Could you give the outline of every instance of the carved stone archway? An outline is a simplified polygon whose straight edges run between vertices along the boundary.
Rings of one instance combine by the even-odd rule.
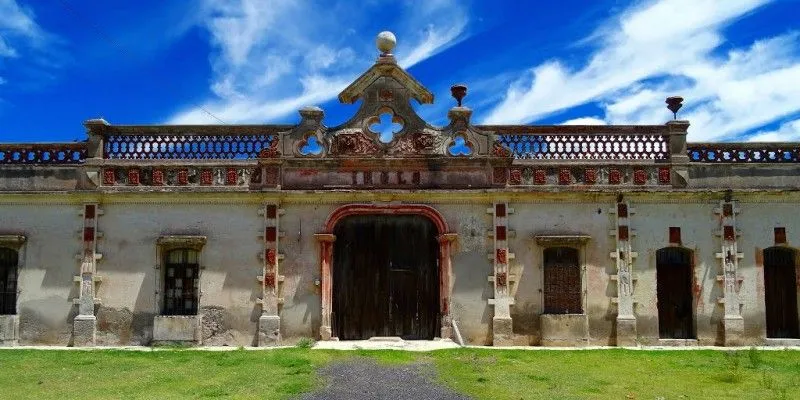
[[[450,278],[451,264],[451,249],[457,237],[457,233],[451,233],[447,224],[442,215],[435,209],[426,205],[409,204],[395,205],[349,204],[340,207],[333,211],[326,220],[324,231],[314,235],[320,244],[320,259],[322,302],[322,318],[320,330],[320,336],[322,340],[337,340],[332,334],[331,312],[333,303],[332,288],[333,243],[337,237],[333,234],[336,224],[343,218],[355,215],[419,215],[430,219],[436,227],[438,232],[437,240],[439,244],[439,270],[441,329],[440,338],[451,338],[452,334],[449,303],[451,294]]]

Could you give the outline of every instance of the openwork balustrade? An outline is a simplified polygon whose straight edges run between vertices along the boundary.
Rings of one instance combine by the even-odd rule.
[[[736,163],[793,163],[800,162],[800,143],[687,143],[688,154],[690,161],[695,162]]]
[[[498,142],[510,149],[515,159],[551,160],[665,160],[669,158],[669,140],[667,134],[548,134],[526,133],[505,133],[498,131]]]
[[[275,134],[243,134],[241,135],[109,135],[105,137],[104,146],[104,158],[109,159],[251,159],[256,158],[261,150],[270,147],[273,141],[277,139]]]
[[[84,162],[87,156],[87,148],[85,143],[44,143],[40,144],[0,144],[0,164],[78,164]]]

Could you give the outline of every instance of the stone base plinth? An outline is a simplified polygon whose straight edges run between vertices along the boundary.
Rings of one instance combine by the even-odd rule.
[[[201,315],[191,315],[189,316],[155,316],[153,327],[153,339],[154,343],[186,342],[192,342],[196,344],[201,344],[202,340],[201,329]]]
[[[18,344],[19,332],[19,320],[17,315],[0,315],[0,346],[15,346]]]
[[[332,336],[332,330],[330,326],[321,326],[320,329],[320,339],[324,341],[329,341],[334,339]]]
[[[589,341],[588,328],[588,317],[584,314],[544,314],[540,316],[541,336],[541,342],[542,346],[587,346]]]
[[[82,347],[95,346],[96,340],[96,317],[93,315],[77,315],[73,321],[73,346],[78,347]]]
[[[616,346],[629,347],[638,346],[637,333],[637,322],[635,318],[620,318],[618,317],[616,321],[617,324],[616,329]]]
[[[742,317],[727,317],[723,319],[724,335],[724,346],[740,346],[744,345],[744,321]]]
[[[493,320],[492,334],[493,332],[493,346],[510,346],[514,345],[513,336],[513,327],[512,318],[506,317],[495,317]]]
[[[262,315],[259,319],[258,331],[259,333],[259,346],[265,347],[266,346],[274,346],[279,345],[281,340],[280,325],[280,316],[274,315]]]

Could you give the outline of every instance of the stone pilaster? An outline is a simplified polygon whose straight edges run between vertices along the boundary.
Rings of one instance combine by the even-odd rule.
[[[97,251],[97,240],[99,236],[97,218],[101,213],[97,203],[89,203],[83,205],[83,227],[81,231],[83,246],[82,254],[77,257],[80,261],[80,274],[74,278],[79,285],[79,297],[74,300],[78,307],[78,314],[73,321],[73,346],[94,346],[96,338],[96,328],[95,305],[100,302],[96,295],[96,284],[99,280],[97,273],[97,261],[101,259],[101,255]]]
[[[739,288],[742,280],[738,273],[738,260],[744,257],[738,250],[737,243],[739,235],[736,225],[736,214],[740,213],[735,203],[726,195],[726,199],[720,202],[720,206],[713,211],[719,216],[720,230],[716,233],[720,237],[721,251],[715,255],[721,262],[721,275],[717,275],[717,281],[722,284],[723,294],[719,301],[724,308],[723,326],[724,330],[724,346],[737,346],[743,344],[744,322],[741,313],[741,301],[739,297]]]
[[[262,290],[262,296],[260,300],[262,311],[258,324],[259,340],[259,346],[267,346],[279,344],[281,340],[279,307],[282,302],[280,288],[284,278],[280,273],[280,264],[284,256],[279,251],[279,240],[282,234],[279,228],[279,219],[283,211],[277,203],[269,202],[264,205],[262,212],[264,219],[264,233],[263,238],[264,242],[263,263],[262,273],[259,277]]]
[[[671,171],[671,183],[673,187],[681,188],[687,186],[689,178],[688,170],[690,161],[688,156],[686,139],[690,122],[683,120],[674,120],[666,123],[669,134],[670,157]]]
[[[617,284],[617,297],[614,299],[617,305],[617,319],[616,340],[618,346],[637,346],[637,322],[635,311],[634,283],[636,279],[636,275],[633,270],[633,260],[639,255],[632,250],[631,239],[635,235],[630,225],[630,217],[634,212],[629,203],[620,199],[610,211],[615,218],[615,228],[610,231],[616,242],[616,248],[610,255],[616,264],[616,274],[611,277]]]
[[[493,274],[488,278],[493,287],[494,298],[489,300],[489,304],[494,305],[493,326],[493,346],[507,346],[513,344],[513,327],[510,306],[514,304],[514,299],[509,285],[516,280],[510,273],[509,262],[514,256],[509,250],[508,239],[511,233],[508,228],[508,215],[513,213],[513,209],[509,208],[507,202],[496,202],[487,212],[493,215],[493,226],[491,234],[493,245],[493,251],[488,256],[493,264]]]

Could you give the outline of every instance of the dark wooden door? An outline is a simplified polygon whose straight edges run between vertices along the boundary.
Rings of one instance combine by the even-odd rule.
[[[766,317],[767,337],[774,338],[800,338],[800,331],[798,321],[798,312],[796,278],[795,252],[791,249],[774,247],[764,250],[764,273]]]
[[[336,225],[333,258],[333,301],[332,318],[334,335],[343,340],[365,339],[376,336],[398,336],[408,339],[433,339],[439,328],[439,290],[437,229],[434,224],[424,216],[406,215],[368,215],[346,217]]]
[[[692,276],[691,260],[692,256],[691,251],[680,248],[665,248],[657,251],[657,302],[659,326],[659,334],[661,338],[684,339],[695,339],[693,317]]]

